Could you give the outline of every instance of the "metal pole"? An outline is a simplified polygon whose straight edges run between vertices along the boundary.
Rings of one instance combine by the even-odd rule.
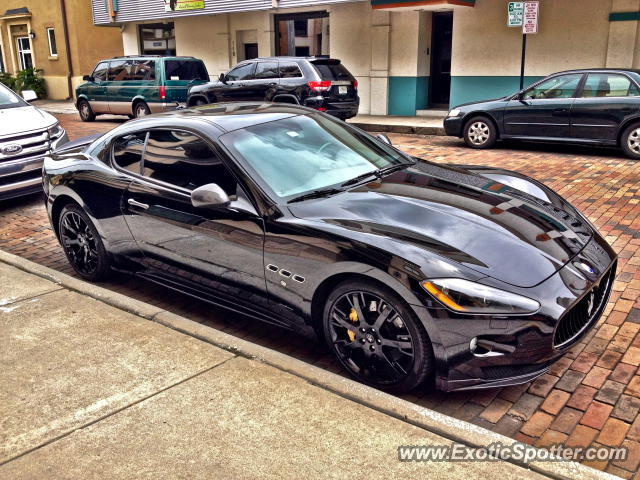
[[[62,20],[64,38],[66,54],[66,59],[68,67],[67,70],[67,76],[68,98],[73,100],[74,94],[72,83],[72,78],[74,74],[74,70],[70,45],[67,14],[66,4],[65,0],[60,0],[60,8]]]
[[[523,33],[522,38],[522,44],[521,61],[520,82],[520,89],[521,91],[524,87],[524,73],[525,69],[526,49],[526,45],[527,35]]]

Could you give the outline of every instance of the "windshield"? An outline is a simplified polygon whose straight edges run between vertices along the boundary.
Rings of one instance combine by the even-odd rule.
[[[2,84],[0,84],[0,109],[27,106],[26,102],[19,97],[12,91],[6,87]]]
[[[364,174],[400,164],[411,163],[410,159],[394,149],[347,125],[316,114],[306,116],[297,116],[256,125],[231,132],[221,137],[221,142],[254,171],[270,193],[281,199],[337,186]]]

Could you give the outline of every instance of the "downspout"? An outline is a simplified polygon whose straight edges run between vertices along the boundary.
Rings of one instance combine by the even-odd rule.
[[[62,19],[64,36],[65,45],[66,51],[66,58],[68,66],[67,80],[68,86],[68,99],[73,99],[73,91],[72,84],[73,70],[74,72],[71,53],[67,19],[66,4],[65,0],[60,0],[60,7]]]

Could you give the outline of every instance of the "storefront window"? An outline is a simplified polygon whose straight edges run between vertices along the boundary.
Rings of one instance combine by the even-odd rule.
[[[275,15],[276,44],[277,54],[283,56],[304,56],[329,55],[329,14],[325,11],[320,12],[312,12],[295,14]]]
[[[140,51],[142,55],[155,55],[176,56],[176,45],[174,24],[170,23],[160,24],[147,24],[139,25],[141,47]]]

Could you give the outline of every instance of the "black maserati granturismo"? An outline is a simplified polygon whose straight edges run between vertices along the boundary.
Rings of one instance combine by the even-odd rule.
[[[44,186],[50,222],[74,270],[83,278],[98,282],[115,268],[231,310],[324,340],[346,371],[362,382],[393,392],[408,391],[428,381],[447,391],[525,383],[540,375],[593,327],[605,308],[615,274],[616,255],[585,217],[545,185],[518,173],[493,168],[437,164],[411,157],[392,146],[387,137],[375,137],[322,113],[292,104],[214,104],[129,121],[105,134],[70,143],[44,160]]]

